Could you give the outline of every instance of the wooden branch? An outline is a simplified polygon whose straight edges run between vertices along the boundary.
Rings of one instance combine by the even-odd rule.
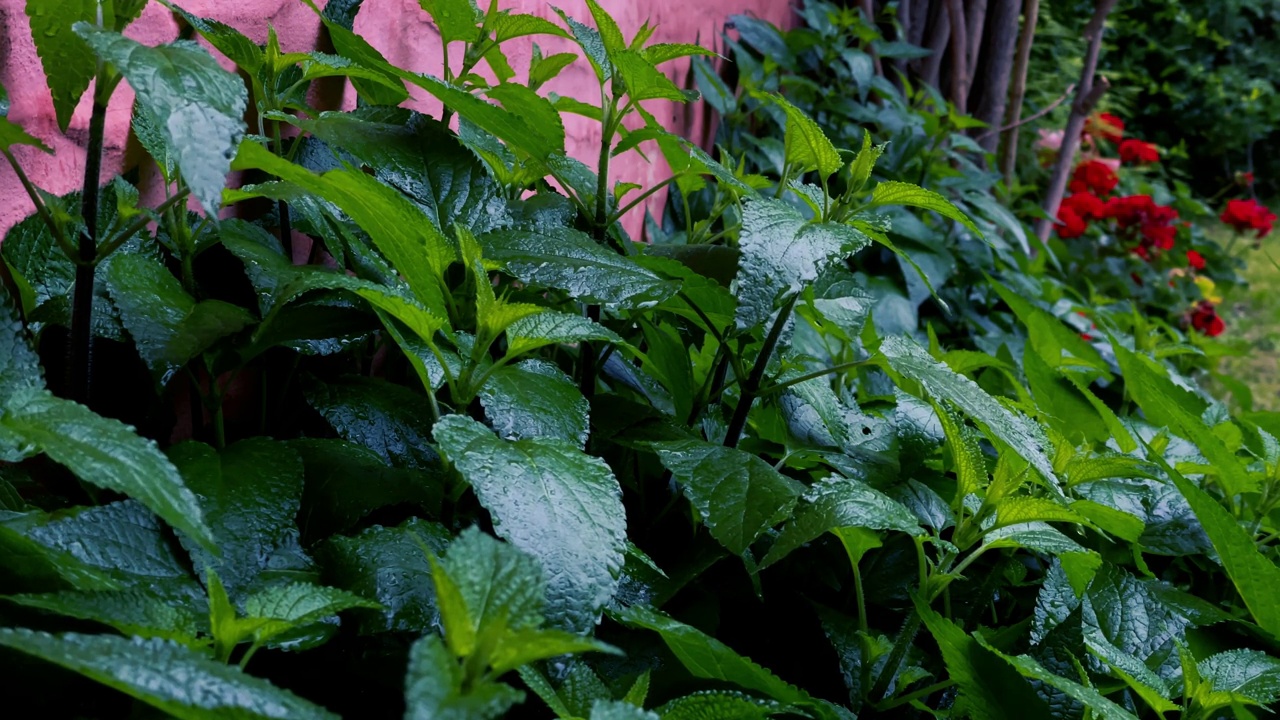
[[[968,35],[967,52],[967,73],[972,85],[973,79],[977,77],[979,60],[983,47],[983,40],[987,17],[988,0],[968,0],[966,11],[966,27]]]
[[[1063,94],[1039,111],[1030,116],[1019,120],[1013,124],[1006,125],[1000,128],[989,128],[974,139],[980,140],[994,133],[1004,133],[1015,130],[1019,127],[1030,123],[1050,113],[1066,101],[1076,89],[1076,84],[1072,83],[1066,89]]]
[[[939,78],[943,54],[950,38],[950,14],[946,9],[945,3],[950,0],[938,0],[930,6],[934,11],[928,35],[926,48],[931,51],[931,55],[923,59],[918,72],[921,81],[934,87],[939,86]]]
[[[959,115],[967,114],[967,102],[969,86],[969,54],[967,46],[968,36],[966,29],[966,20],[962,0],[946,0],[947,14],[950,18],[951,31],[950,44],[951,76],[951,99]]]
[[[1110,84],[1104,80],[1096,85],[1100,89],[1095,91],[1095,79],[1105,21],[1118,0],[1097,0],[1094,13],[1084,31],[1084,36],[1089,43],[1077,92],[1077,98],[1065,129],[1063,141],[1043,203],[1043,209],[1046,217],[1037,222],[1037,234],[1042,243],[1047,241],[1064,194],[1087,115]]]
[[[1021,113],[1026,91],[1027,77],[1036,26],[1038,21],[1039,0],[1025,0],[1023,13],[1024,17],[1015,60],[1013,84],[1006,121],[1009,130],[1003,141],[1000,158],[1000,166],[1007,185],[1012,186],[1018,148],[1018,139]]]
[[[867,22],[873,29],[876,25],[876,14],[874,4],[874,0],[861,0],[860,6]],[[868,46],[867,50],[873,61],[874,70],[876,75],[881,77],[884,75],[883,66],[880,58],[873,47]]]

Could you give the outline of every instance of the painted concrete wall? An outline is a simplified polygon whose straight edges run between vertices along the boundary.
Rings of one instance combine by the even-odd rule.
[[[9,117],[55,150],[51,156],[27,147],[14,150],[31,180],[49,192],[59,195],[77,189],[82,182],[91,90],[86,93],[65,136],[58,130],[52,103],[24,10],[26,0],[0,0],[0,82],[7,88],[11,102]],[[719,50],[725,21],[732,14],[749,13],[782,25],[791,21],[790,0],[600,0],[629,38],[646,20],[658,27],[653,42],[697,42]],[[354,27],[392,62],[416,71],[440,75],[442,62],[438,33],[416,0],[365,0]],[[286,52],[313,49],[320,35],[318,19],[300,0],[181,0],[191,13],[223,21],[260,43],[265,42],[268,26],[275,26]],[[123,83],[112,98],[107,121],[102,180],[140,161],[136,143],[129,143],[128,126],[134,93]],[[8,164],[0,162],[0,235],[34,209]],[[175,39],[178,29],[168,10],[153,1],[125,34],[148,45]],[[598,103],[598,87],[587,63],[580,60],[543,90]],[[565,115],[569,153],[593,166],[600,142],[600,126],[582,118]],[[699,140],[705,125],[702,106],[691,109],[655,100],[649,107],[671,129]],[[633,152],[612,165],[614,178],[647,184],[661,178],[667,170],[660,158],[651,166]],[[521,38],[504,45],[519,75],[527,69],[533,38]],[[539,0],[500,0],[503,8],[555,18],[549,3]],[[560,0],[556,3],[577,19],[590,24],[590,16],[582,0]],[[663,66],[679,84],[690,86],[687,59]],[[416,88],[407,106],[436,114],[439,106]],[[572,51],[567,40],[541,37],[537,41],[545,53]],[[141,182],[145,200],[158,194],[156,174],[144,171]],[[637,231],[644,216],[638,208],[627,220],[628,230]],[[332,102],[347,108],[355,104],[351,89]],[[456,45],[452,65],[457,68],[461,47]],[[228,69],[232,65],[214,51]]]

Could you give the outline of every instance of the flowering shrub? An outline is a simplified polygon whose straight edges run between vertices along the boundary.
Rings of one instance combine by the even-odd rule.
[[[1213,213],[1182,184],[1164,182],[1159,149],[1155,144],[1123,135],[1123,120],[1102,112],[1086,121],[1082,155],[1072,172],[1068,195],[1058,208],[1056,232],[1059,239],[1076,241],[1066,250],[1077,266],[1066,276],[1110,297],[1128,296],[1140,302],[1151,316],[1160,317],[1206,337],[1220,336],[1227,327],[1215,308],[1223,300],[1217,280],[1235,284],[1234,270],[1240,262],[1205,236],[1205,228],[1212,224]],[[1258,239],[1271,231],[1277,216],[1255,200],[1231,199],[1217,218],[1241,233],[1254,233]],[[1238,173],[1237,184],[1247,186],[1253,179]],[[1106,155],[1113,146],[1118,158]],[[1043,153],[1049,143],[1036,144]]]

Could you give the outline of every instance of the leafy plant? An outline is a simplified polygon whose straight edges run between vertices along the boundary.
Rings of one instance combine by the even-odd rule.
[[[6,303],[0,329],[0,656],[17,693],[55,714],[92,712],[100,716],[489,718],[523,713],[567,718],[964,717],[1240,717],[1276,702],[1275,513],[1280,497],[1280,424],[1269,414],[1234,416],[1184,377],[1178,358],[1212,346],[1135,314],[1132,305],[1077,293],[1060,242],[1031,250],[1023,225],[995,199],[996,179],[959,116],[926,87],[903,90],[868,72],[855,43],[895,52],[851,15],[814,1],[796,32],[735,18],[737,87],[720,77],[703,47],[654,43],[648,24],[629,37],[594,0],[585,0],[592,26],[560,13],[560,23],[457,0],[421,3],[464,60],[438,78],[398,69],[351,30],[358,2],[330,2],[320,15],[338,54],[282,52],[274,31],[260,47],[230,27],[167,7],[241,69],[228,74],[189,41],[150,49],[120,34],[143,4],[112,2],[84,18],[29,0],[46,64],[80,59],[49,74],[60,114],[96,76],[98,94],[121,78],[138,92],[133,128],[169,183],[163,205],[146,210],[126,178],[59,199],[26,182],[38,210],[4,241]],[[697,100],[658,67],[682,57],[722,123],[714,156],[657,122],[659,103]],[[74,362],[69,385],[45,381],[64,344],[89,328],[94,368],[129,388],[126,406]],[[657,151],[674,171],[651,188],[613,181],[612,157]],[[599,103],[538,93],[570,62],[587,62],[599,84]],[[601,123],[594,168],[566,155],[562,112]],[[307,107],[311,81],[348,77],[361,100],[349,113]],[[513,68],[502,44],[532,34],[574,42],[581,53],[533,54],[528,68]],[[619,220],[664,188],[670,210],[636,242]],[[439,118],[401,109],[409,83],[442,101]],[[4,156],[20,171],[10,145],[40,142],[3,119]],[[298,233],[314,244],[311,263],[293,262]],[[224,189],[228,169],[245,170],[253,183]],[[1099,327],[1082,339],[1078,309]],[[248,106],[260,121],[252,134],[241,119]],[[191,194],[204,214],[179,210]]]

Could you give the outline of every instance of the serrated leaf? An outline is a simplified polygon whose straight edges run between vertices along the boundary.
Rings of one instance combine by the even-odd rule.
[[[996,506],[996,516],[993,528],[999,528],[1011,525],[1033,522],[1064,522],[1076,524],[1089,524],[1085,518],[1071,509],[1049,498],[1037,497],[1020,496],[1004,498]]]
[[[429,14],[439,30],[442,43],[461,42],[474,42],[480,39],[479,22],[483,17],[474,0],[419,0],[420,7]]]
[[[155,585],[124,590],[99,591],[93,592],[73,591],[39,594],[13,595],[3,598],[8,602],[65,616],[104,624],[128,636],[169,639],[185,644],[193,644],[205,621],[201,608],[192,596],[183,597],[180,593],[162,591]]]
[[[1280,568],[1270,559],[1259,552],[1253,538],[1243,530],[1235,519],[1214,499],[1175,470],[1157,453],[1149,451],[1149,457],[1159,464],[1189,504],[1218,554],[1222,565],[1257,624],[1274,637],[1280,637],[1280,595],[1275,590],[1280,587]]]
[[[870,243],[870,239],[852,227],[830,223],[811,224],[790,204],[780,200],[762,199],[747,203],[743,211],[742,232],[739,244],[742,254],[736,281],[736,293],[740,301],[735,318],[739,330],[748,330],[761,324],[771,315],[780,298],[799,291],[833,262],[856,252]]]
[[[179,559],[165,530],[149,510],[133,499],[79,509],[25,529],[26,538],[46,548],[65,554],[78,561],[79,568],[62,567],[82,575],[95,574],[99,580],[108,577],[113,580],[101,582],[71,582],[78,589],[121,589],[140,584],[179,588],[195,586],[184,561]],[[54,557],[55,563],[63,559]]]
[[[682,90],[669,78],[654,67],[654,63],[638,52],[626,49],[611,53],[610,58],[614,64],[615,81],[620,80],[628,98],[635,103],[655,99],[662,99],[680,102],[686,102],[692,99],[687,91]]]
[[[207,51],[194,44],[180,43],[152,48],[115,33],[84,23],[76,23],[75,29],[104,61],[111,63],[127,79],[138,99],[157,119],[183,178],[208,215],[216,216],[222,204],[221,195],[233,157],[245,131],[244,115],[247,103],[247,92],[243,82],[236,76],[222,69]]]
[[[559,289],[584,302],[616,304],[626,307],[643,308],[667,299],[675,293],[677,285],[638,265],[634,260],[601,246],[584,233],[567,227],[554,227],[538,229],[502,229],[478,237],[485,251],[485,259],[500,262],[504,271],[525,283]]]
[[[895,205],[901,205],[933,211],[945,217],[959,222],[980,238],[984,237],[982,233],[969,217],[943,196],[935,192],[907,183],[892,181],[882,181],[876,185],[872,192],[871,206],[875,207]]]
[[[1053,527],[1041,522],[1028,522],[1002,527],[991,531],[985,535],[983,545],[990,548],[1021,547],[1052,555],[1075,552],[1080,553],[1086,552],[1084,548]]]
[[[303,470],[300,458],[283,443],[264,438],[251,438],[229,446],[220,452],[204,444],[189,441],[170,448],[169,455],[195,493],[219,547],[219,554],[212,554],[193,547],[184,538],[184,544],[192,553],[198,575],[205,575],[205,568],[215,569],[233,597],[241,596],[259,585],[274,579],[308,579],[314,574],[313,565],[301,547],[296,522],[303,486]]]
[[[978,434],[971,428],[946,403],[935,405],[935,412],[944,431],[957,483],[956,491],[957,507],[968,495],[981,492],[987,485],[989,476],[986,459],[981,446]]]
[[[504,106],[499,107],[458,88],[431,77],[410,75],[407,79],[436,96],[444,105],[472,123],[506,143],[509,148],[528,157],[537,163],[545,163],[554,155],[564,155],[564,129],[558,113],[549,101],[524,86],[504,83],[496,96]]]
[[[14,145],[23,145],[35,147],[46,153],[52,154],[53,150],[46,145],[43,141],[29,134],[19,125],[0,115],[0,153],[7,153]]]
[[[575,53],[556,53],[540,59],[536,58],[530,61],[528,86],[535,90],[556,77],[565,69],[575,62],[580,57]]]
[[[355,611],[361,633],[402,632],[422,633],[432,631],[439,622],[439,611],[427,557],[422,548],[424,543],[433,553],[442,553],[453,537],[442,525],[412,518],[398,527],[374,526],[353,537],[335,536],[320,546],[317,553],[326,583],[342,588],[380,604],[384,608],[381,612]]]
[[[448,263],[456,254],[447,240],[418,207],[398,192],[358,170],[335,170],[319,175],[278,157],[259,145],[249,141],[242,143],[234,165],[236,169],[254,168],[263,170],[317,194],[338,206],[367,232],[375,245],[405,278],[418,301],[437,317],[447,317],[444,305],[441,276]]]
[[[573,445],[558,439],[539,438],[505,442],[479,423],[461,416],[451,415],[440,420],[432,431],[442,450],[472,486],[482,504],[493,515],[495,532],[539,561],[548,582],[548,619],[554,626],[581,632],[591,628],[616,590],[625,548],[626,515],[621,503],[621,490],[611,470],[602,460],[584,454]]]
[[[603,326],[581,315],[558,312],[542,312],[519,320],[507,327],[508,350],[506,355],[514,357],[547,345],[565,343],[576,343],[586,341],[602,341],[621,344],[623,339]]]
[[[647,711],[642,708],[624,701],[610,700],[598,700],[593,706],[588,720],[659,720],[659,716],[653,712]]]
[[[349,376],[326,383],[311,383],[303,390],[307,401],[334,429],[341,438],[371,449],[392,466],[428,470],[439,467],[439,458],[430,441],[431,420],[428,400],[422,395],[385,380],[355,376]]]
[[[406,720],[490,720],[501,716],[511,707],[524,699],[524,693],[504,684],[483,680],[463,690],[463,669],[453,657],[438,636],[431,634],[418,639],[410,649],[409,662],[405,684]]]
[[[53,634],[23,629],[0,628],[0,644],[58,665],[122,692],[175,717],[185,720],[212,720],[231,717],[250,719],[277,718],[293,720],[324,719],[338,720],[338,716],[266,681],[246,674],[237,668],[215,661],[182,646],[158,639],[129,639],[113,635]]]
[[[1204,402],[1157,372],[1146,359],[1117,343],[1112,343],[1125,380],[1126,390],[1139,405],[1150,422],[1159,426],[1164,426],[1196,445],[1213,466],[1215,475],[1229,497],[1256,490],[1259,479],[1252,474],[1234,450],[1206,425],[1199,415],[1204,410]]]
[[[782,475],[771,465],[755,455],[737,449],[691,440],[657,443],[652,446],[663,463],[680,483],[712,535],[735,555],[742,555],[764,531],[788,517],[803,489],[799,483]]]
[[[340,612],[357,608],[380,610],[382,606],[365,598],[336,588],[322,586],[304,582],[295,582],[270,587],[254,593],[245,598],[243,605],[245,620],[256,626],[254,633],[255,642],[263,642],[297,628],[321,621]]]
[[[845,478],[832,476],[813,485],[805,493],[793,520],[786,525],[760,565],[761,570],[776,562],[798,547],[815,539],[825,532],[842,528],[866,528],[876,530],[893,530],[914,535],[923,534],[914,514],[905,506],[863,483]]]
[[[890,336],[883,339],[879,351],[893,370],[920,384],[926,395],[936,400],[947,400],[983,426],[992,437],[1001,441],[1029,463],[1048,481],[1056,483],[1056,477],[1051,463],[1045,453],[1048,442],[1038,426],[1024,416],[1007,409],[969,379],[952,371],[944,364],[934,359],[915,341],[904,336]]]
[[[25,338],[25,328],[15,315],[12,308],[6,298],[0,298],[0,407],[7,406],[11,398],[43,389],[44,383],[38,357]]]
[[[302,439],[288,441],[288,445],[302,457],[305,470],[305,487],[299,521],[304,541],[328,537],[336,532],[346,531],[373,511],[385,507],[403,504],[414,505],[436,514],[442,501],[445,479],[442,473],[417,471],[390,467],[386,459],[365,446],[337,439]]]
[[[1260,705],[1270,705],[1280,698],[1280,660],[1256,650],[1238,649],[1215,654],[1197,664],[1197,670],[1204,682],[1215,692],[1222,692],[1240,696]]]
[[[1087,707],[1094,717],[1104,720],[1136,720],[1136,716],[1105,697],[1098,690],[1049,672],[1032,657],[1025,655],[1015,656],[1006,654],[995,648],[980,636],[975,636],[976,642],[987,651],[1004,660],[1023,676],[1046,684],[1064,693]]]
[[[569,33],[559,26],[544,18],[534,15],[503,12],[495,16],[489,24],[489,29],[493,32],[495,40],[500,43],[519,37],[531,35],[548,35],[565,38],[570,38]]]
[[[264,55],[263,49],[239,31],[219,21],[196,16],[175,5],[164,3],[179,15],[212,46],[252,77],[258,73],[262,66]]]
[[[787,119],[785,131],[786,162],[802,171],[816,170],[824,179],[841,168],[844,163],[838,151],[815,121],[801,110],[783,97],[775,94],[761,94],[761,98],[776,105],[783,110]]]
[[[759,692],[772,699],[788,705],[808,705],[813,700],[802,690],[780,679],[770,671],[736,652],[718,640],[651,608],[640,606],[631,606],[619,612],[616,618],[623,624],[656,632],[689,672],[698,678],[728,682],[748,690]]]
[[[588,430],[588,403],[570,377],[553,364],[540,360],[528,360],[515,365],[503,367],[489,377],[479,395],[486,417],[499,436],[509,440],[538,437],[559,438],[585,449]]]
[[[1049,708],[1024,679],[998,655],[989,650],[949,620],[944,618],[917,598],[913,598],[917,612],[937,642],[950,677],[958,687],[957,708],[975,720],[1016,720],[1029,717],[1051,717]]]
[[[851,163],[850,172],[850,188],[856,192],[861,190],[869,180],[876,163],[886,148],[885,144],[873,146],[871,140],[871,132],[864,130],[862,147]]]
[[[76,107],[95,74],[96,60],[93,50],[71,27],[79,21],[92,22],[96,20],[97,0],[26,0],[26,13],[30,21],[32,36],[50,88],[59,129],[66,132]]]
[[[180,282],[161,264],[143,256],[126,254],[114,258],[104,273],[108,291],[140,355],[149,367],[156,382],[162,386],[190,361],[222,338],[240,331],[253,322],[253,317],[240,307],[216,300],[196,301],[183,288]]]
[[[655,710],[663,720],[760,720],[785,711],[787,707],[776,702],[756,698],[742,693],[730,691],[700,691],[670,701]]]
[[[138,436],[131,428],[115,420],[101,417],[82,405],[56,397],[49,392],[29,390],[8,401],[0,420],[0,443],[9,442],[44,453],[85,481],[96,486],[124,493],[140,502],[206,550],[214,550],[216,546],[211,527],[194,494],[172,463],[159,451],[155,442]]]

